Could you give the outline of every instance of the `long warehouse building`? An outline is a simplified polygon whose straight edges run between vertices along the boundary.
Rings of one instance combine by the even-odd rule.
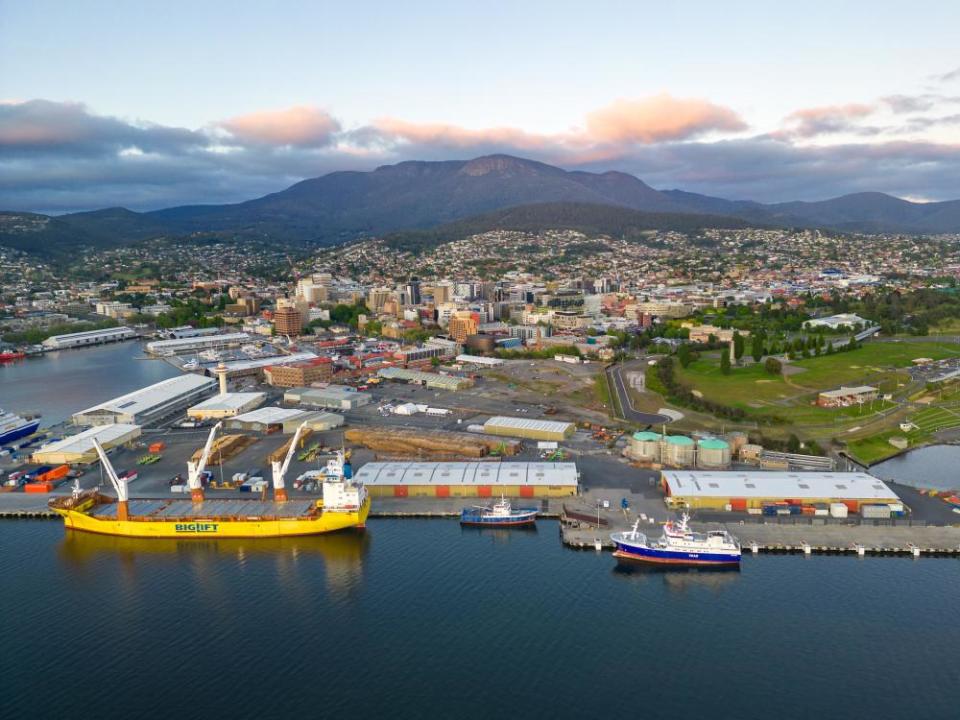
[[[509,497],[564,497],[577,495],[579,474],[575,463],[479,462],[374,462],[363,465],[356,474],[374,497],[495,497],[502,494]]]
[[[572,437],[576,429],[574,423],[568,422],[501,416],[495,416],[487,420],[483,426],[483,432],[487,434],[545,441],[563,441]]]
[[[151,354],[165,356],[204,350],[225,348],[231,346],[239,345],[250,340],[250,336],[244,332],[186,337],[148,342],[145,347],[146,351]]]
[[[213,393],[217,386],[215,379],[190,373],[165,380],[94,406],[74,414],[71,420],[78,425],[106,425],[116,423],[123,423],[145,425],[162,419],[196,404],[201,399]]]
[[[822,472],[706,471],[670,470],[662,472],[662,484],[670,505],[695,509],[723,510],[729,505],[733,511],[743,511],[782,501],[807,504],[826,503],[845,503],[851,512],[856,512],[861,504],[899,502],[899,498],[882,480],[862,472]]]
[[[43,446],[34,452],[31,459],[34,463],[49,464],[88,464],[97,460],[97,454],[93,442],[93,438],[97,439],[101,446],[106,450],[131,442],[142,435],[139,426],[126,424],[113,424],[105,426],[89,428],[77,434]]]
[[[85,347],[127,340],[137,337],[137,333],[128,327],[122,326],[112,328],[100,329],[52,336],[42,341],[43,347],[50,350],[68,349],[79,347]]]

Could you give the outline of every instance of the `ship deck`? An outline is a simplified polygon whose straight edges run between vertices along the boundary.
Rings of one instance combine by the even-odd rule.
[[[128,505],[129,513],[132,519],[169,520],[188,518],[192,519],[225,518],[296,518],[308,516],[314,505],[313,500],[292,500],[281,503],[267,500],[221,499],[207,499],[199,503],[194,503],[188,499],[167,499],[145,500],[129,500]],[[116,519],[117,503],[105,503],[94,507],[88,514],[102,519]]]

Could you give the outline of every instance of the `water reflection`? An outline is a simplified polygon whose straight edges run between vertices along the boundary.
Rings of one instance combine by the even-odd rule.
[[[635,582],[648,582],[661,581],[670,591],[683,592],[697,588],[703,588],[719,592],[736,582],[740,575],[739,566],[695,567],[676,567],[638,564],[627,564],[617,562],[612,571],[613,575]]]
[[[489,538],[493,544],[508,544],[514,536],[528,536],[537,534],[537,525],[532,525],[505,527],[496,527],[468,526],[460,525],[461,536],[481,536],[485,538]]]
[[[74,571],[84,572],[105,561],[117,561],[125,580],[138,580],[141,572],[158,563],[170,560],[189,566],[203,586],[215,593],[218,568],[227,562],[242,570],[256,561],[271,560],[281,586],[294,591],[300,566],[315,567],[315,561],[320,559],[328,590],[343,595],[356,586],[362,573],[363,562],[370,549],[371,537],[368,532],[354,530],[301,537],[242,539],[153,539],[120,537],[81,532],[67,529],[58,550],[60,558]]]

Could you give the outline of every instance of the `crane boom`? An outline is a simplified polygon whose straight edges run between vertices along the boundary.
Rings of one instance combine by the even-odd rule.
[[[283,462],[277,461],[272,461],[272,474],[275,500],[278,502],[283,502],[287,500],[287,495],[285,487],[285,476],[300,438],[308,423],[305,421],[299,425],[291,441],[287,452]]]
[[[188,460],[188,484],[193,502],[202,502],[204,498],[201,480],[201,476],[209,459],[215,437],[222,425],[219,421],[211,430],[199,459],[196,463]]]
[[[94,437],[92,440],[93,444],[108,478],[116,491],[118,500],[117,519],[123,521],[128,520],[128,484],[125,478],[120,478],[115,471],[106,453],[98,440]]]

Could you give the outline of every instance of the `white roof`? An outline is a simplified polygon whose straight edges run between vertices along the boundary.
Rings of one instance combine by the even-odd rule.
[[[242,422],[272,424],[280,423],[307,414],[304,410],[283,408],[273,406],[260,408],[251,411],[234,417],[229,420],[232,422]]]
[[[302,397],[309,399],[310,398],[335,399],[339,400],[344,399],[350,399],[358,397],[358,393],[355,389],[348,386],[336,385],[331,385],[321,388],[298,388],[291,391],[293,393],[298,394]]]
[[[498,366],[504,364],[503,360],[498,358],[461,354],[456,356],[455,361],[463,363],[470,363],[478,365]]]
[[[810,499],[831,498],[888,501],[898,501],[898,496],[881,480],[864,472],[810,472],[720,471],[716,472],[681,470],[662,471],[662,476],[669,487],[671,495],[682,497],[712,497]]]
[[[135,335],[134,331],[125,326],[94,330],[90,330],[51,336],[46,339],[56,341],[74,339],[88,337],[104,337],[119,334],[124,334]]]
[[[99,411],[120,412],[131,415],[135,415],[149,410],[156,406],[161,405],[179,396],[193,392],[202,388],[216,386],[216,380],[196,374],[187,373],[176,377],[165,380],[118,397],[76,413],[78,415]]]
[[[159,350],[173,350],[184,347],[189,348],[224,343],[239,342],[251,338],[246,332],[240,332],[238,333],[230,333],[211,335],[194,336],[163,340],[153,341],[147,344],[147,349],[152,352]]]
[[[849,395],[865,394],[878,392],[878,388],[870,386],[860,386],[846,387],[842,386],[838,389],[821,392],[819,395],[829,397],[843,397]]]
[[[283,356],[274,356],[249,360],[226,362],[225,365],[228,371],[238,371],[280,365],[284,365],[296,363],[308,360],[316,359],[318,356],[311,352],[301,352]]]
[[[231,392],[224,394],[218,394],[191,407],[190,410],[220,411],[227,411],[241,408],[252,402],[263,400],[267,394],[260,392]]]
[[[494,427],[502,427],[514,429],[529,429],[543,431],[564,433],[574,424],[569,422],[553,421],[535,419],[510,417],[504,416],[496,416],[488,419],[484,425]]]
[[[94,426],[77,434],[43,446],[35,452],[39,453],[60,452],[83,454],[94,449],[92,439],[96,438],[102,446],[106,447],[132,433],[139,432],[140,426],[131,424],[109,424],[111,425]]]
[[[367,485],[515,485],[564,486],[577,485],[579,476],[575,463],[480,462],[445,462],[431,463],[409,462],[374,462],[365,464],[355,473],[355,477]]]

